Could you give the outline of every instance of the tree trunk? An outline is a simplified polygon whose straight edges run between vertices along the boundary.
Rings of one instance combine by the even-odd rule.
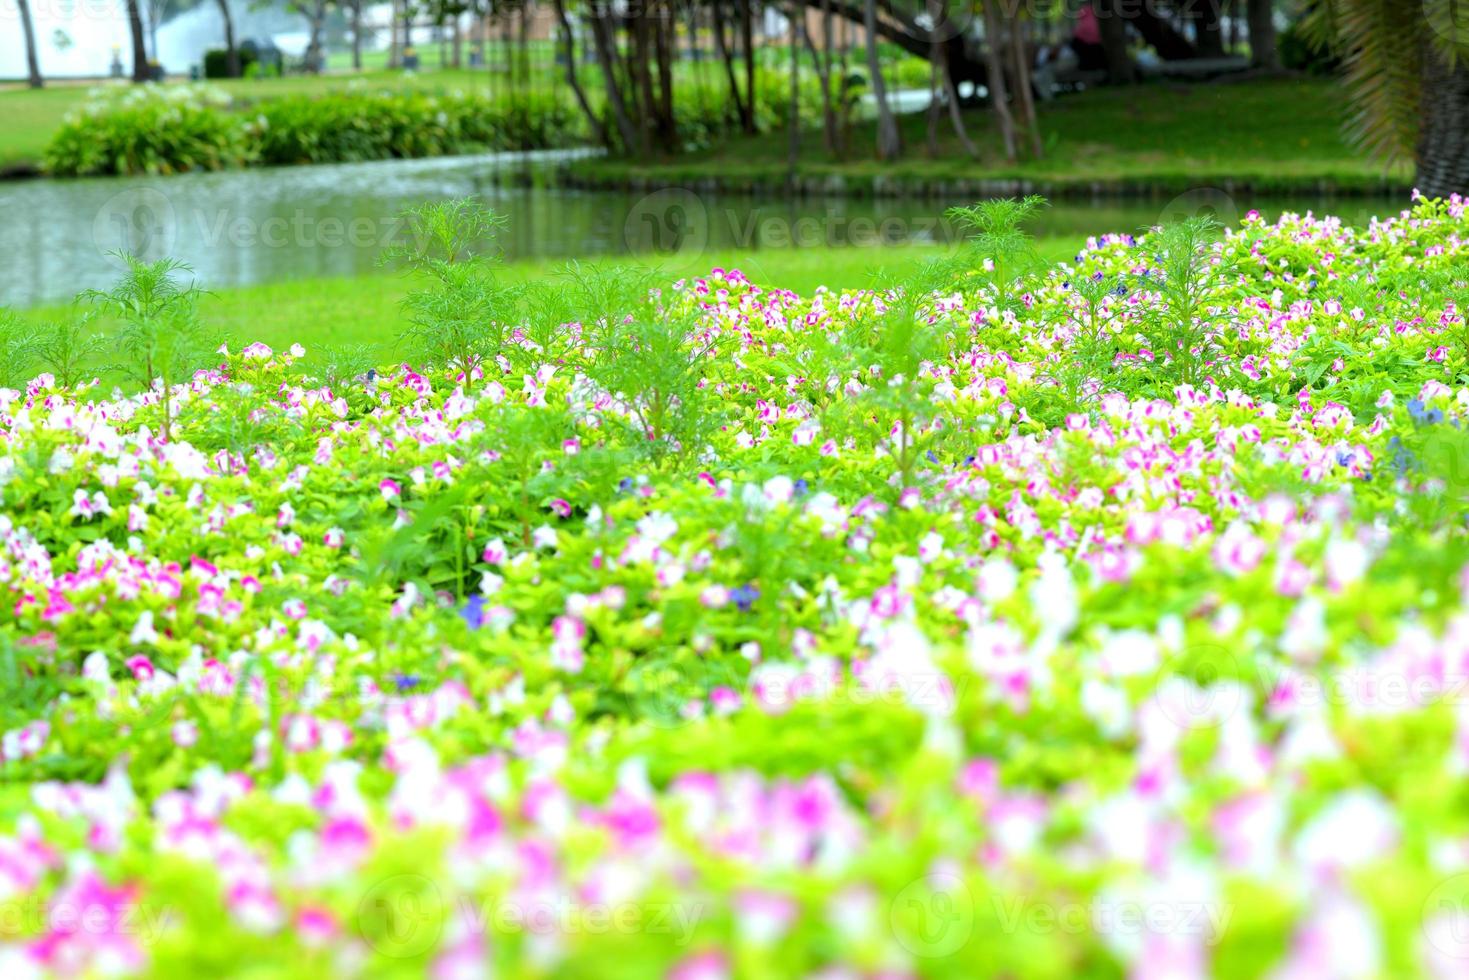
[[[1252,66],[1269,70],[1278,70],[1280,66],[1275,27],[1273,20],[1273,0],[1247,0],[1247,16]]]
[[[819,54],[808,31],[803,31],[806,45],[815,66],[822,99],[824,145],[827,151],[833,154],[838,153],[836,113],[832,102],[831,87],[831,74],[833,59],[833,21],[829,4],[823,4],[822,13],[823,47]]]
[[[941,67],[943,85],[946,96],[951,123],[956,134],[967,154],[977,160],[979,156],[978,149],[969,136],[963,120],[957,90],[952,78],[949,74],[947,59]]]
[[[930,102],[926,112],[927,122],[926,135],[928,154],[936,159],[940,153],[938,138],[938,122],[941,114],[940,97],[940,75],[942,68],[942,57],[930,57],[930,81],[929,88]]]
[[[653,46],[658,78],[658,99],[655,112],[655,128],[660,146],[665,152],[676,153],[679,148],[674,107],[672,57],[677,40],[676,24],[673,12],[666,4],[660,4],[657,9],[657,16],[653,23]]]
[[[1125,21],[1133,26],[1148,45],[1154,48],[1160,58],[1166,61],[1188,60],[1200,56],[1201,52],[1182,34],[1157,13],[1154,5],[1146,3],[1141,4],[1129,3],[1125,7],[1120,4],[1113,6],[1116,10],[1126,9],[1129,14]]]
[[[1158,14],[1157,4],[1128,2],[1126,23],[1131,23],[1163,60],[1174,61],[1195,58],[1200,53],[1189,40]],[[877,33],[885,40],[920,58],[932,58],[931,33],[888,0],[875,0],[876,6],[885,15],[877,21]],[[950,78],[953,82],[970,81],[977,85],[987,85],[985,59],[975,60],[967,52],[965,33],[950,22],[938,32],[946,38],[943,48]],[[804,0],[808,7],[819,9],[824,2],[829,2],[834,13],[854,24],[866,24],[865,0]]]
[[[567,81],[596,141],[611,150],[610,137],[605,127],[590,105],[581,84],[577,73],[574,37],[571,24],[565,10],[564,0],[553,0],[553,10],[558,22],[566,64]]]
[[[1010,112],[1005,80],[1003,31],[997,6],[998,0],[983,0],[983,12],[986,40],[986,72],[990,99],[1001,135],[1007,160],[1013,162],[1017,156],[1016,136],[1014,122]]]
[[[757,132],[755,77],[755,67],[753,45],[753,0],[741,0],[741,25],[744,65],[746,101],[745,107],[746,115],[744,122],[744,130],[748,135]]]
[[[655,121],[656,107],[652,76],[649,64],[651,53],[650,23],[646,8],[642,14],[633,18],[632,35],[628,65],[638,118],[639,150],[646,155],[651,149],[651,131]]]
[[[949,60],[943,50],[942,35],[938,29],[944,24],[944,0],[927,0],[927,9],[930,21],[935,27],[931,40],[932,54],[931,58],[932,66],[931,91],[935,99],[941,98],[946,102],[952,127],[964,150],[970,157],[978,158],[978,150],[968,135],[963,120],[956,88],[949,72]],[[938,106],[930,104],[930,149],[937,153]]]
[[[724,66],[731,98],[735,111],[735,119],[742,127],[746,126],[747,114],[746,107],[741,95],[735,72],[731,51],[726,39],[726,23],[724,17],[724,0],[715,0],[712,4],[712,28],[717,52]]]
[[[886,87],[882,73],[877,44],[876,0],[864,0],[864,24],[866,35],[867,59],[878,116],[876,156],[882,161],[889,161],[897,158],[902,152],[901,135],[887,100]]]
[[[1223,37],[1221,29],[1221,19],[1220,0],[1190,0],[1187,9],[1195,27],[1195,44],[1199,57],[1210,58],[1218,58],[1224,55]]]
[[[451,64],[453,68],[458,69],[462,67],[463,46],[462,13],[455,13],[452,18],[451,37]]]
[[[1469,64],[1462,56],[1451,67],[1431,41],[1425,41],[1422,58],[1421,125],[1417,146],[1417,167],[1416,186],[1422,194],[1432,197],[1446,197],[1452,193],[1469,194]]]
[[[140,0],[125,0],[132,48],[133,64],[132,80],[136,83],[142,83],[149,80],[150,74],[146,50],[145,36],[140,7]]]
[[[850,53],[852,45],[852,25],[850,21],[844,21],[842,31],[842,40],[839,46],[836,70],[837,83],[835,97],[838,124],[837,141],[838,153],[844,156],[850,143],[849,136],[852,101],[847,88],[847,80],[850,76]]]
[[[400,42],[400,6],[403,0],[392,0],[390,14],[390,42],[387,65],[389,69],[395,69],[400,67],[402,62],[402,46]]]
[[[637,130],[629,115],[623,93],[617,77],[616,56],[605,11],[598,12],[598,5],[593,4],[587,14],[588,22],[591,27],[594,44],[606,91],[608,105],[611,109],[625,152],[632,153],[638,149],[639,143]]]
[[[217,4],[221,14],[225,38],[226,54],[226,73],[228,78],[239,78],[242,74],[239,53],[236,42],[233,20],[228,0],[217,0]]]
[[[20,19],[25,42],[28,80],[29,88],[38,89],[43,87],[43,80],[40,70],[33,22],[28,0],[17,0]]]
[[[518,67],[521,83],[528,87],[530,78],[529,39],[530,16],[528,2],[521,5],[518,12],[518,28],[517,43]]]
[[[305,70],[313,74],[320,74],[324,66],[325,56],[323,46],[324,23],[327,11],[326,0],[309,0],[311,6],[304,8],[309,22],[309,40],[305,56]]]
[[[352,44],[352,66],[355,71],[362,71],[362,35],[363,31],[362,18],[362,8],[364,0],[353,0],[350,7]]]
[[[1108,83],[1116,85],[1134,83],[1137,78],[1136,68],[1129,54],[1126,27],[1121,8],[1121,0],[1093,0],[1093,9],[1097,18],[1106,65]]]
[[[786,9],[790,22],[789,27],[790,83],[790,105],[788,163],[793,177],[798,164],[800,149],[799,70],[801,25],[800,19],[806,7],[797,0],[793,0]]]
[[[1020,20],[1012,14],[1008,27],[1014,77],[1016,106],[1020,114],[1022,124],[1029,137],[1032,155],[1037,159],[1043,157],[1043,151],[1031,82],[1030,64],[1031,60]]]

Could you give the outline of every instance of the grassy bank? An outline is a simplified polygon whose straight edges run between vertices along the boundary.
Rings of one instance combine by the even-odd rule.
[[[1281,78],[1210,84],[1153,83],[1135,87],[1097,90],[1065,96],[1039,106],[1044,152],[1040,158],[1006,162],[991,111],[978,107],[965,112],[966,125],[981,157],[969,158],[945,118],[936,155],[927,149],[925,114],[898,117],[906,148],[902,160],[886,164],[873,159],[874,129],[870,122],[853,127],[847,159],[835,160],[823,146],[819,127],[804,133],[795,176],[806,183],[834,182],[847,192],[867,193],[904,182],[1027,181],[1046,194],[1091,193],[1099,185],[1119,190],[1166,191],[1213,185],[1265,193],[1336,191],[1340,193],[1399,192],[1408,189],[1412,173],[1405,169],[1388,170],[1345,144],[1342,134],[1344,107],[1335,82],[1316,78]],[[735,139],[709,151],[646,163],[615,159],[579,161],[564,172],[569,182],[592,186],[718,185],[723,189],[779,189],[789,183],[788,132]]]
[[[388,274],[349,278],[311,278],[232,288],[212,288],[208,282],[199,285],[210,290],[200,303],[201,318],[240,341],[261,341],[278,348],[299,342],[310,350],[332,345],[366,344],[390,361],[404,322],[400,305],[411,285],[403,277]],[[661,281],[701,275],[715,268],[738,269],[762,286],[786,289],[808,295],[822,284],[834,290],[866,286],[881,274],[901,275],[940,253],[933,247],[909,247],[715,251],[669,258],[645,257],[638,263],[657,270]],[[504,276],[511,281],[527,282],[554,275],[566,267],[564,262],[538,261],[505,265]],[[1054,237],[1038,244],[1039,255],[1050,262],[1074,255],[1078,240]],[[55,304],[22,311],[35,324],[76,315],[77,309],[68,304]]]

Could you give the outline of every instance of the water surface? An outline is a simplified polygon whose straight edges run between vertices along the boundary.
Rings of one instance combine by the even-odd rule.
[[[359,275],[376,269],[383,249],[403,239],[402,208],[428,200],[479,195],[508,221],[497,240],[508,259],[572,257],[637,253],[676,254],[684,268],[697,272],[704,251],[821,246],[878,247],[949,241],[954,233],[942,215],[949,202],[915,200],[769,199],[667,190],[651,194],[577,191],[509,186],[504,175],[553,164],[564,153],[535,156],[501,154],[421,160],[250,170],[156,178],[45,180],[0,184],[0,305],[22,307],[72,298],[81,289],[106,285],[116,276],[120,262],[108,252],[124,247],[150,259],[168,255],[188,263],[204,286],[218,288],[306,277]],[[1167,216],[1207,210],[1233,221],[1248,206],[1272,216],[1283,210],[1330,211],[1357,223],[1399,211],[1407,202],[1382,199],[1327,200],[1310,197],[1235,202],[1222,192],[1203,188],[1176,199],[1055,203],[1032,228],[1039,237],[1141,230]]]

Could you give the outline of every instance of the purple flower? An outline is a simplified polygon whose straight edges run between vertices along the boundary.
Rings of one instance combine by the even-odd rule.
[[[477,594],[471,596],[466,602],[460,614],[471,630],[477,630],[482,626],[484,619],[484,598]]]
[[[760,595],[759,589],[753,585],[744,585],[729,591],[730,598],[742,612],[748,612]]]

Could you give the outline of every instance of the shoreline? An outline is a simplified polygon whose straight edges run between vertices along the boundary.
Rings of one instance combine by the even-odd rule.
[[[1239,178],[1207,173],[1191,177],[1121,178],[944,177],[909,174],[771,173],[752,175],[690,171],[661,174],[602,174],[583,165],[570,167],[526,160],[523,168],[497,168],[485,176],[492,185],[517,188],[536,187],[582,192],[647,193],[678,189],[719,195],[787,198],[912,199],[978,199],[1036,194],[1055,200],[1140,200],[1159,199],[1201,189],[1218,190],[1230,195],[1271,197],[1305,195],[1344,200],[1386,196],[1408,196],[1414,187],[1410,179],[1391,177],[1345,181],[1330,177]],[[100,175],[84,178],[53,177],[33,160],[0,164],[0,183],[55,179],[136,179],[136,175]],[[355,163],[395,163],[413,160],[455,160],[484,155],[474,153],[443,156],[396,158]],[[584,147],[529,152],[535,154],[598,153],[596,148]],[[206,171],[185,171],[153,177],[183,176]],[[516,156],[525,151],[504,151],[495,155]],[[291,165],[296,166],[330,166],[334,163]],[[240,172],[271,168],[245,167]]]
[[[1217,190],[1229,195],[1268,197],[1306,195],[1345,200],[1373,197],[1408,196],[1414,188],[1411,180],[1389,177],[1348,181],[1326,177],[1275,178],[1267,179],[1206,174],[1189,177],[1075,179],[1015,177],[929,177],[903,173],[863,175],[827,174],[795,174],[737,175],[725,173],[601,174],[584,167],[551,169],[548,180],[537,181],[534,173],[497,172],[493,181],[511,187],[544,186],[572,191],[646,193],[677,189],[720,195],[801,198],[897,199],[960,199],[969,200],[1039,194],[1053,200],[1140,200],[1159,199],[1200,190]]]

